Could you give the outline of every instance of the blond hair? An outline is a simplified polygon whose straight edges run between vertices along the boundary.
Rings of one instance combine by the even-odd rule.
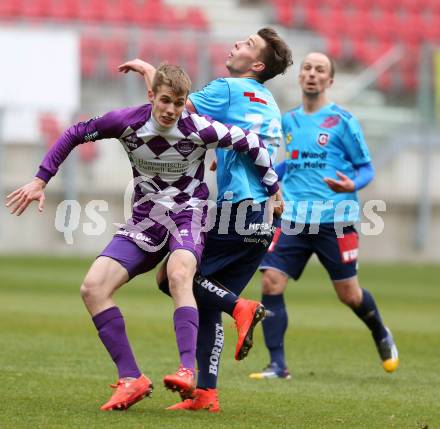
[[[192,83],[187,73],[180,67],[176,65],[169,64],[163,63],[157,68],[152,84],[152,91],[156,93],[158,92],[160,86],[163,85],[170,87],[172,91],[175,95],[183,95],[186,97],[189,93]]]

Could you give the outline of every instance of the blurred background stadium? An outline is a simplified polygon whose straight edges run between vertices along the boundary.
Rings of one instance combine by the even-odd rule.
[[[331,97],[357,116],[363,126],[377,172],[375,182],[362,192],[362,200],[385,200],[387,212],[381,213],[386,227],[381,235],[362,237],[362,258],[376,261],[439,261],[440,221],[440,139],[437,126],[440,102],[440,0],[269,0],[265,1],[209,0],[0,0],[0,44],[2,55],[0,75],[0,194],[5,195],[32,178],[45,151],[64,128],[81,118],[91,117],[119,107],[144,103],[145,89],[140,76],[118,74],[117,65],[137,56],[156,65],[163,60],[183,65],[192,77],[194,91],[213,78],[225,75],[224,60],[233,43],[267,25],[276,27],[293,48],[295,64],[288,74],[269,83],[283,112],[300,102],[297,78],[299,62],[307,51],[318,50],[326,52],[336,60],[337,72]],[[123,193],[130,179],[129,163],[117,141],[83,145],[74,153],[48,188],[45,215],[37,214],[35,207],[18,219],[9,215],[5,209],[0,211],[0,253],[96,254],[116,231],[113,222],[123,222]],[[64,199],[78,200],[81,210],[79,218],[71,219],[74,245],[67,245],[63,234],[56,229],[54,220],[58,204]],[[91,200],[104,200],[109,203],[96,208],[105,219],[105,228],[98,228],[86,207]],[[95,235],[83,234],[83,228],[88,222]]]

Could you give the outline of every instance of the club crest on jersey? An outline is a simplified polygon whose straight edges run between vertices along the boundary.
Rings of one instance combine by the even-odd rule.
[[[317,143],[321,146],[326,146],[328,143],[330,139],[330,135],[327,133],[320,133],[318,134]]]
[[[193,150],[195,145],[193,141],[189,139],[184,139],[179,141],[178,141],[176,145],[177,150],[183,155],[187,155],[188,154]]]

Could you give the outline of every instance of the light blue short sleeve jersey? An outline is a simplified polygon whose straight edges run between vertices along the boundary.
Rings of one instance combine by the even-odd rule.
[[[359,122],[351,114],[332,103],[312,114],[305,113],[301,105],[282,116],[282,127],[286,149],[286,171],[283,177],[282,185],[283,197],[286,202],[286,209],[282,218],[302,223],[313,223],[356,222],[359,218],[359,206],[356,192],[350,193],[337,193],[331,190],[323,180],[326,177],[337,179],[336,170],[354,179],[356,175],[356,168],[372,161]]]
[[[190,99],[199,114],[205,114],[220,122],[235,125],[245,129],[254,131],[265,142],[273,161],[281,141],[281,113],[270,91],[262,84],[251,78],[221,78],[211,82],[200,91],[190,95]],[[218,195],[217,202],[228,200],[235,203],[247,199],[251,199],[257,202],[263,202],[269,197],[266,188],[262,185],[260,175],[248,156],[236,152],[216,149]]]

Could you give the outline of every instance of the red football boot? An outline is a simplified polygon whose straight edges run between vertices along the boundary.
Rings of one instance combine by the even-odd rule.
[[[187,410],[191,411],[206,410],[209,412],[219,412],[220,410],[218,399],[217,389],[195,389],[193,393],[194,398],[185,400],[176,404],[165,409],[170,410]]]
[[[264,318],[266,314],[264,307],[261,303],[240,298],[237,302],[232,315],[235,320],[238,333],[238,337],[235,354],[235,360],[242,360],[248,355],[249,351],[253,345],[253,331],[256,324]]]
[[[163,381],[166,388],[180,393],[182,399],[186,399],[191,397],[196,385],[195,376],[193,370],[189,368],[179,367],[178,371],[174,374],[168,375],[165,376]]]
[[[129,378],[122,378],[115,384],[109,386],[116,389],[108,402],[101,406],[100,410],[123,410],[127,409],[144,398],[151,395],[153,388],[153,384],[149,378],[142,374],[139,378],[135,379]]]

